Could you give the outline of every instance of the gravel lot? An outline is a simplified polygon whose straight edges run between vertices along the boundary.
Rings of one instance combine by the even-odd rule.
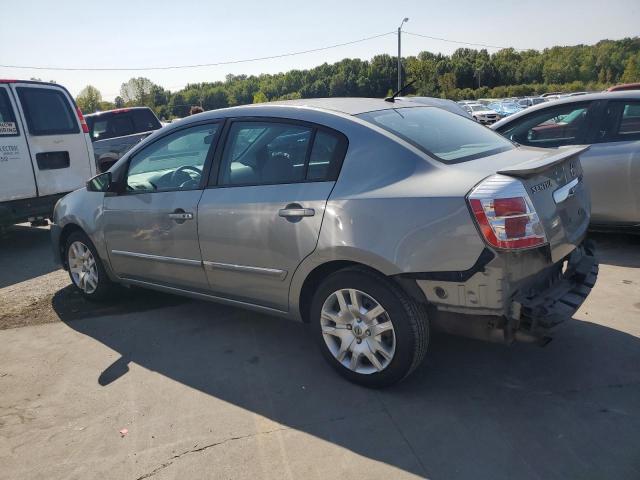
[[[57,269],[51,259],[47,228],[17,226],[0,243],[0,479],[175,478],[348,478],[635,479],[640,479],[640,237],[596,234],[602,266],[597,285],[585,304],[546,347],[520,344],[509,347],[435,334],[425,363],[406,381],[391,390],[371,391],[349,384],[333,373],[314,349],[303,325],[236,309],[133,289],[108,307],[87,303],[70,289],[67,273]]]

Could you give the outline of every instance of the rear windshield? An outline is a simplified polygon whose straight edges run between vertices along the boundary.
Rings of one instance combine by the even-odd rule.
[[[431,107],[408,107],[368,112],[357,116],[362,119],[370,122],[398,136],[433,157],[445,163],[457,163],[491,155],[515,148],[513,144],[498,134],[468,118],[453,114],[439,108]]]
[[[161,128],[161,124],[156,117],[150,110],[144,109],[139,110],[125,110],[114,112],[107,112],[92,116],[86,117],[92,141],[102,140],[151,131]]]

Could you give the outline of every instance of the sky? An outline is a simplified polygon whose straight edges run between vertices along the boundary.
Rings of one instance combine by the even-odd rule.
[[[408,32],[466,42],[539,49],[557,45],[593,44],[602,39],[617,39],[640,35],[640,0],[579,1],[569,0],[539,0],[528,2],[501,0],[463,0],[445,1],[421,0],[367,1],[327,0],[317,1],[245,0],[231,1],[159,0],[152,1],[123,0],[86,1],[0,0],[2,15],[0,34],[0,65],[95,68],[132,68],[213,63],[276,55],[328,46],[395,31],[405,16],[411,20],[402,28]],[[64,71],[21,69],[0,67],[0,78],[53,80],[66,86],[74,96],[88,84],[98,87],[106,101],[119,94],[120,85],[131,77],[143,76],[174,92],[189,83],[223,80],[227,74],[277,73],[293,69],[305,69],[347,58],[369,59],[378,53],[397,54],[397,35],[388,35],[376,39],[322,51],[283,58],[220,66],[154,71]],[[425,50],[450,54],[461,45],[404,34],[402,38],[402,56],[413,55]]]

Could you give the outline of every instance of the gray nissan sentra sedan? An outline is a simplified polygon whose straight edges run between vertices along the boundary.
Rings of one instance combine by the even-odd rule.
[[[238,107],[202,113],[158,130],[120,159],[109,171],[90,180],[85,188],[67,195],[56,205],[52,235],[55,252],[78,289],[89,299],[106,300],[117,284],[141,286],[271,313],[308,323],[327,361],[348,379],[369,386],[385,386],[401,380],[419,365],[426,352],[431,328],[505,342],[546,338],[554,327],[571,316],[593,287],[598,270],[592,247],[584,242],[591,211],[579,158],[584,148],[571,147],[552,151],[518,146],[483,126],[453,113],[405,100],[395,102],[356,98],[333,98]]]

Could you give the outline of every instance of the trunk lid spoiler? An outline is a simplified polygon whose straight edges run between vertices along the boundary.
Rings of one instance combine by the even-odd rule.
[[[497,173],[514,177],[523,178],[528,178],[539,174],[556,165],[563,163],[568,159],[584,152],[590,148],[590,145],[582,146],[560,147],[540,156],[540,157],[499,170]]]

